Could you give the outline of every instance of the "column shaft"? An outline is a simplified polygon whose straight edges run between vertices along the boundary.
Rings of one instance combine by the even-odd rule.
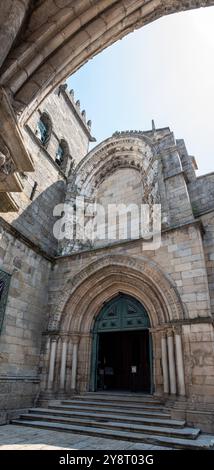
[[[55,365],[56,349],[57,342],[55,338],[54,340],[51,341],[50,354],[49,368],[48,381],[48,389],[52,389],[53,388],[54,374]]]
[[[78,347],[78,343],[75,342],[73,345],[72,360],[72,366],[71,383],[71,389],[74,390],[76,389],[76,385],[77,367],[77,361]]]
[[[182,346],[181,335],[179,334],[175,334],[175,338],[176,358],[177,371],[178,383],[178,391],[179,395],[184,396],[185,396],[185,381],[184,372],[183,355]]]
[[[61,361],[60,376],[60,390],[64,390],[65,386],[66,373],[66,369],[67,353],[67,339],[64,339],[62,345]]]
[[[169,394],[169,376],[168,365],[167,346],[167,341],[165,336],[162,336],[161,340],[162,358],[163,379],[164,391],[164,393]]]
[[[175,366],[174,347],[174,341],[173,332],[172,335],[168,335],[167,339],[168,347],[169,368],[170,387],[170,393],[172,394],[176,394],[176,371]]]

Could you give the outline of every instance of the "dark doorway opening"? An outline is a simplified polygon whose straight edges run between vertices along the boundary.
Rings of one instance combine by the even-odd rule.
[[[149,331],[147,330],[140,330],[136,331],[125,331],[100,333],[98,341],[97,381],[97,390],[115,390],[150,393],[151,389],[150,350]]]

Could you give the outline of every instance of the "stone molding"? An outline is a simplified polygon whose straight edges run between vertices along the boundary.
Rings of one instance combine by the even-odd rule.
[[[68,331],[78,331],[78,316],[84,317],[84,308],[78,312],[78,303],[84,299],[88,299],[88,290],[93,292],[93,283],[101,285],[103,281],[103,276],[111,275],[117,277],[119,274],[124,276],[124,288],[128,288],[125,284],[125,279],[128,279],[129,284],[131,283],[130,276],[137,279],[148,288],[148,295],[154,297],[151,289],[157,289],[157,297],[156,302],[159,302],[159,309],[162,309],[162,318],[153,318],[153,321],[157,326],[159,322],[166,323],[173,319],[180,319],[185,318],[184,308],[181,301],[176,287],[171,280],[156,264],[145,257],[137,258],[124,255],[110,255],[99,258],[101,259],[89,264],[80,272],[67,281],[61,293],[57,304],[50,313],[50,317],[48,330],[60,330],[61,328]],[[73,309],[73,314],[68,307],[68,314],[70,328],[67,323],[65,328],[66,314],[66,307],[68,303]],[[75,320],[71,327],[71,319],[75,313]],[[86,332],[88,331],[82,328],[82,331]],[[137,281],[133,281],[136,285]],[[92,297],[90,293],[91,301]]]

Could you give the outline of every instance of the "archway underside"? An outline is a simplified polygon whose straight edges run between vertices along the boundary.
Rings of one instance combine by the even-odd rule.
[[[25,2],[25,14],[28,14],[28,22],[23,33],[16,42],[3,65],[0,82],[14,98],[14,107],[25,121],[41,100],[59,84],[91,58],[102,50],[136,29],[141,27],[165,15],[181,11],[202,7],[214,5],[214,0],[109,0],[92,1],[88,0],[77,1],[69,0],[60,1],[42,0],[33,8],[33,1],[29,13],[29,2]],[[18,23],[11,15],[13,37],[20,27],[20,21],[24,21],[22,4],[21,19]],[[17,1],[12,3],[18,17],[21,2]],[[8,39],[8,47],[5,47],[5,53],[10,50],[12,38]]]

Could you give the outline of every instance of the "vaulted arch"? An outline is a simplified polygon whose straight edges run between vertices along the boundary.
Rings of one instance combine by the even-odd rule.
[[[14,39],[25,19],[28,14],[28,24],[25,28],[25,32],[17,40],[4,65],[0,83],[9,90],[14,97],[14,106],[25,121],[45,96],[52,91],[55,87],[87,61],[105,48],[134,30],[143,26],[165,15],[185,10],[213,5],[214,0],[102,0],[98,1],[85,0],[79,1],[67,0],[61,1],[43,0],[39,2],[22,1],[16,0],[13,4],[13,10],[17,6],[18,20],[14,23],[14,17],[9,17],[8,29],[11,23],[11,34],[8,39],[6,32],[3,36],[5,44],[5,55],[9,50]]]

